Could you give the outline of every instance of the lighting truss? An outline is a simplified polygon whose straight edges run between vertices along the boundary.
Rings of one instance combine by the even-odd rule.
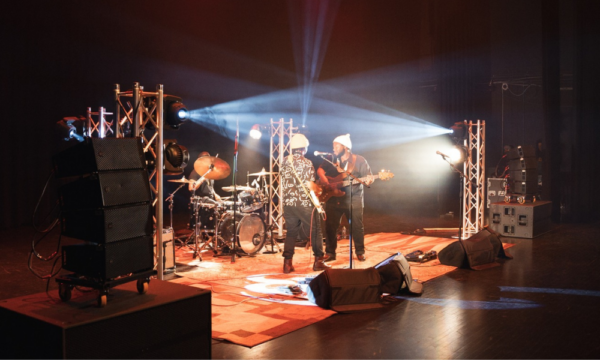
[[[117,121],[116,132],[116,137],[140,137],[142,142],[147,161],[155,166],[149,176],[151,189],[154,194],[153,206],[155,207],[156,243],[157,259],[164,259],[163,236],[163,181],[164,157],[162,149],[164,149],[164,92],[162,84],[157,85],[157,92],[145,92],[142,87],[136,81],[132,91],[121,92],[118,84],[115,85],[116,117]],[[163,261],[157,261],[157,276],[162,281],[164,273]],[[151,182],[155,178],[155,185]],[[123,117],[120,116],[123,111]]]
[[[464,163],[464,173],[466,178],[463,184],[463,197],[462,202],[463,210],[462,239],[467,239],[482,230],[484,225],[484,207],[485,199],[484,192],[485,170],[485,121],[479,120],[476,122],[464,120],[468,131],[467,138],[463,141],[467,150],[467,156]]]
[[[105,115],[113,115],[113,113],[107,112],[105,108],[101,107],[99,108],[98,112],[92,112],[91,107],[87,107],[86,126],[86,136],[91,138],[95,132],[99,138],[104,138],[110,133],[114,133],[112,128],[113,122],[109,122],[105,119]],[[96,115],[98,120],[93,120]]]
[[[285,155],[291,153],[289,141],[293,135],[294,128],[292,119],[286,121],[282,118],[278,121],[270,120],[271,126],[270,153],[270,173],[269,177],[270,185],[269,225],[276,225],[279,237],[283,237],[283,228],[284,224],[283,211],[283,190],[281,186],[281,171]]]

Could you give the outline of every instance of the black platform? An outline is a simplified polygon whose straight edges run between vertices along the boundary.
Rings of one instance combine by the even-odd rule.
[[[152,279],[147,294],[139,295],[134,281],[110,289],[108,304],[103,308],[96,307],[96,291],[84,293],[74,290],[72,299],[66,303],[61,301],[56,290],[49,292],[51,298],[44,292],[0,301],[0,316],[2,323],[0,332],[2,358],[197,358],[211,358],[211,292],[201,289]]]

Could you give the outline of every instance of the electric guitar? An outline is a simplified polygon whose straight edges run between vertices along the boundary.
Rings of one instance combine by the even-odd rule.
[[[291,168],[293,173],[298,181],[301,187],[307,196],[311,201],[315,207],[319,214],[323,215],[325,212],[319,200],[319,198],[316,194],[311,188],[315,188],[318,190],[320,189],[319,185],[318,185],[313,182],[308,182],[307,184],[309,188],[307,188],[297,173],[293,165],[293,156],[288,154],[288,161],[292,164]]]
[[[351,180],[344,180],[345,174],[342,173],[334,177],[326,177],[329,181],[329,185],[319,185],[318,184],[319,188],[316,192],[317,196],[321,203],[325,202],[332,197],[340,197],[345,195],[345,191],[340,189],[351,185]],[[394,176],[394,174],[388,170],[381,170],[377,175],[373,175],[373,179],[379,179],[385,181],[392,179]],[[363,182],[367,180],[369,176],[358,178]],[[359,184],[359,182],[353,179],[352,184]]]

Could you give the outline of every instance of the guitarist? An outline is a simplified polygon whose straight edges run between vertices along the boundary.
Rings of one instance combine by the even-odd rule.
[[[324,263],[323,240],[319,211],[315,206],[310,194],[311,187],[316,187],[314,166],[311,161],[304,157],[307,151],[309,143],[308,139],[302,134],[297,134],[292,136],[290,144],[291,155],[285,158],[280,173],[283,192],[283,214],[287,230],[283,255],[284,259],[283,272],[287,274],[294,271],[292,261],[294,253],[296,240],[299,234],[309,234],[315,259],[313,266],[314,271],[324,270],[331,267]]]
[[[336,234],[341,218],[345,214],[347,218],[351,220],[351,232],[358,261],[366,261],[364,242],[363,210],[364,204],[362,183],[336,189],[334,184],[341,184],[341,180],[349,180],[342,173],[346,171],[358,178],[368,178],[364,181],[368,186],[374,181],[370,167],[364,157],[351,153],[352,143],[349,134],[336,137],[333,141],[333,154],[327,159],[333,162],[336,166],[327,161],[323,161],[317,171],[322,186],[327,190],[337,190],[337,196],[332,196],[326,203],[327,218],[326,223],[326,253],[324,262],[336,260],[337,239]],[[350,188],[352,192],[352,204],[350,200]],[[350,216],[350,205],[352,205],[352,216]]]

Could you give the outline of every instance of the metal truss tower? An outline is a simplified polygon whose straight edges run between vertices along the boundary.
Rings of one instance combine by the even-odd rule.
[[[464,173],[466,177],[463,182],[463,197],[462,202],[463,210],[462,239],[467,239],[482,230],[484,225],[485,193],[484,194],[485,174],[485,121],[479,120],[476,122],[464,120],[468,132],[467,139],[463,140],[466,148],[466,158],[464,164]]]
[[[279,237],[283,237],[283,229],[284,223],[282,198],[283,200],[283,190],[281,187],[281,175],[280,171],[282,167],[285,155],[291,153],[289,141],[293,135],[293,131],[297,129],[293,127],[293,120],[285,121],[282,117],[278,122],[271,119],[270,160],[270,173],[269,178],[270,184],[269,225],[276,225]]]
[[[118,84],[115,85],[116,117],[117,122],[115,133],[116,137],[140,137],[143,144],[143,149],[149,164],[154,165],[152,171],[149,175],[151,189],[154,194],[153,206],[155,206],[156,246],[157,259],[164,259],[163,236],[163,208],[164,138],[163,132],[164,128],[164,92],[162,84],[157,85],[157,92],[145,92],[142,87],[136,81],[132,91],[121,92]],[[163,261],[157,261],[157,277],[163,281],[164,269]],[[154,178],[155,184],[151,183]]]

